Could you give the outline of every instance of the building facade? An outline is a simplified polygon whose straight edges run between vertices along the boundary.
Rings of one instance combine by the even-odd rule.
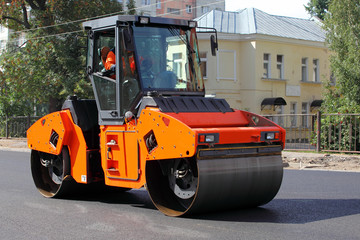
[[[6,47],[7,42],[9,37],[9,29],[6,28],[1,25],[0,26],[0,55],[1,53]]]
[[[200,49],[202,49],[201,57],[203,61],[203,69],[207,93],[220,98],[225,98],[233,108],[246,110],[260,114],[291,114],[312,113],[318,108],[321,101],[324,81],[330,81],[329,51],[325,44],[325,34],[318,22],[310,20],[270,15],[257,9],[249,8],[236,12],[212,11],[197,19],[199,26],[216,28],[218,32],[219,48],[216,57],[211,56],[210,44],[207,34],[199,35]]]
[[[201,16],[202,15],[215,9],[220,10],[225,10],[225,1],[220,2],[220,4],[218,0],[136,0],[137,15],[138,14],[149,16],[155,16],[190,20]],[[127,10],[126,6],[127,0],[118,0],[124,4],[124,9]]]

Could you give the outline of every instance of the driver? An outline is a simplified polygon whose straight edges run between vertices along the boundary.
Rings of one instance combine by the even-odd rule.
[[[105,64],[105,69],[108,70],[115,72],[116,64],[115,48],[112,48],[107,55],[106,61]],[[133,75],[134,75],[136,67],[135,68],[135,64],[134,55],[132,51],[129,51],[127,52],[128,56],[128,60],[132,76]],[[126,71],[125,61],[124,56],[122,59],[123,63],[124,75],[128,75]],[[110,76],[111,78],[115,79],[115,74],[114,74]],[[142,57],[140,60],[141,63],[142,59]]]

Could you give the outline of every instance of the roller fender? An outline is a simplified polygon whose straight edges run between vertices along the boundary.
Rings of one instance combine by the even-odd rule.
[[[28,146],[30,149],[52,154],[57,155],[61,153],[63,144],[68,146],[69,138],[73,130],[71,116],[68,110],[62,111],[54,112],[43,117],[33,124],[27,131],[27,136]]]

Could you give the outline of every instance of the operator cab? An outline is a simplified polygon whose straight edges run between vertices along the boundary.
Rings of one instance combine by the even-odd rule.
[[[189,95],[203,97],[205,93],[204,84],[201,72],[198,45],[196,34],[196,22],[183,20],[138,16],[116,16],[103,19],[90,21],[83,24],[89,35],[87,61],[87,71],[92,82],[99,112],[99,125],[118,124],[123,124],[125,113],[130,112],[137,114],[141,102],[144,96],[168,97]],[[115,52],[116,65],[115,72],[105,69],[106,56],[103,54],[109,50]]]

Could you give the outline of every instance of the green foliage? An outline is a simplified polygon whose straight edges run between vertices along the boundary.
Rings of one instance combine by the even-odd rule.
[[[115,0],[80,0],[76,1],[46,0],[41,1],[31,0],[24,1],[20,0],[9,1],[5,0],[0,0],[0,24],[16,31],[26,29],[31,31],[15,32],[5,52],[1,53],[0,62],[2,72],[0,76],[0,114],[7,115],[25,115],[33,111],[35,105],[48,103],[50,112],[58,110],[65,98],[69,95],[77,95],[82,98],[93,97],[90,83],[85,74],[85,52],[86,40],[81,25],[82,20],[93,17],[111,13],[121,14],[123,9],[122,4]],[[21,47],[16,46],[15,38],[23,34],[28,41]],[[24,9],[31,7],[31,19],[24,13]]]
[[[327,41],[332,54],[330,60],[331,64],[331,68],[336,78],[337,87],[336,94],[339,98],[335,100],[339,100],[338,107],[342,106],[342,104],[350,104],[349,106],[360,104],[360,45],[359,47],[360,39],[360,4],[359,0],[332,0],[329,9],[329,14],[325,16],[324,26],[327,32]]]
[[[342,114],[327,114],[322,116],[321,123],[321,132],[320,136],[321,140],[321,145],[323,149],[328,150],[353,151],[360,151],[359,138],[360,130],[359,126],[360,122],[360,116],[351,114]]]
[[[324,114],[321,120],[321,144],[324,149],[338,149],[344,151],[348,151],[352,150],[360,151],[359,140],[360,117],[356,114],[360,112],[360,50],[359,46],[360,38],[360,4],[359,0],[331,0],[329,3],[328,13],[325,14],[324,22],[324,28],[327,33],[327,41],[331,54],[330,58],[331,70],[336,79],[336,87],[328,84],[323,94],[324,100],[321,110]]]
[[[324,20],[327,10],[328,12],[328,8],[330,1],[331,0],[310,0],[305,8],[307,11],[311,16],[315,16],[322,20]]]
[[[135,11],[136,5],[136,4],[135,0],[130,0],[126,3],[128,4],[126,5],[128,10],[127,13],[127,14],[132,15],[136,15],[136,9]]]
[[[323,149],[329,150],[352,151],[360,151],[359,139],[360,133],[360,115],[355,113],[360,113],[360,106],[354,101],[345,96],[342,96],[339,89],[328,84],[324,93],[324,101],[320,110],[324,113],[321,118],[321,129],[320,133],[321,145]],[[316,143],[316,135],[313,135],[312,143]]]

